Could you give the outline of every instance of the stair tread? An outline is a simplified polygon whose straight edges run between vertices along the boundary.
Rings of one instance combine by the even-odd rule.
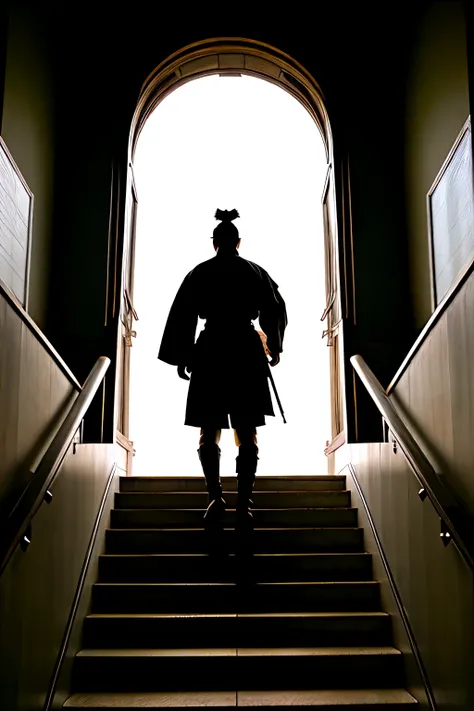
[[[241,648],[154,648],[139,649],[135,648],[120,649],[110,648],[98,649],[94,648],[81,650],[77,653],[78,657],[197,657],[277,656],[291,657],[296,656],[374,656],[372,655],[383,656],[401,655],[401,651],[391,646],[361,646],[357,647],[269,647],[255,648],[251,647]]]
[[[192,707],[196,708],[203,707],[228,706],[232,707],[236,706],[236,692],[218,692],[214,691],[206,692],[193,691],[189,692],[133,692],[115,693],[76,693],[67,699],[63,707],[82,708],[135,708],[173,708]]]
[[[347,506],[328,507],[320,506],[307,506],[297,507],[293,506],[276,508],[272,507],[263,507],[259,506],[252,509],[255,511],[269,511],[279,513],[283,511],[293,511],[297,512],[302,511],[312,511],[316,512],[323,511],[334,511],[349,510],[353,511],[357,510],[357,507]],[[141,512],[146,511],[146,513],[172,511],[205,511],[206,507],[201,509],[196,507],[192,508],[188,507],[181,507],[151,508],[144,509],[127,507],[122,509],[115,509],[116,511],[125,512]],[[235,508],[226,506],[226,511],[235,511]],[[128,493],[136,493],[143,494],[154,493],[152,492],[125,492]]]
[[[237,706],[237,696],[239,706],[333,706],[337,708],[343,704],[348,706],[364,704],[368,706],[376,704],[417,704],[416,700],[404,689],[381,689],[325,690],[256,691],[222,692],[211,691],[202,692],[192,691],[188,692],[78,693],[73,695],[65,702],[64,707],[92,707],[115,708],[125,707],[148,708],[176,707]]]
[[[165,614],[147,613],[90,613],[86,618],[101,619],[176,619],[199,618],[234,618],[238,617],[247,618],[336,618],[369,618],[373,617],[388,618],[389,614],[383,611],[365,612],[331,612],[304,612],[260,613],[222,613],[194,614],[172,613]]]
[[[297,585],[314,586],[343,585],[349,585],[378,586],[380,581],[370,580],[356,581],[350,580],[348,581],[295,581],[257,582],[253,584],[253,587],[260,586],[293,586]],[[238,583],[230,582],[197,582],[187,583],[177,582],[151,583],[129,582],[96,582],[94,586],[153,586],[157,587],[170,586],[184,587],[201,586],[219,586],[236,587]]]
[[[349,489],[320,489],[316,490],[312,489],[260,489],[253,487],[253,494],[262,494],[266,495],[273,494],[289,494],[293,495],[302,494],[310,494],[314,495],[325,494],[339,495],[342,493],[349,493]],[[207,495],[206,491],[178,490],[168,490],[164,491],[158,490],[139,490],[121,491],[116,493],[131,495],[144,495],[157,496],[180,495],[187,496],[198,495],[200,496]],[[222,491],[231,494],[236,494],[235,490],[226,490],[223,484]]]
[[[259,475],[258,479],[275,480],[297,480],[306,481],[310,480],[345,481],[347,476],[343,475],[271,475],[269,476]],[[202,480],[203,478],[202,474],[197,474],[195,475],[172,476],[162,475],[153,475],[149,476],[145,475],[135,475],[124,477],[128,480],[167,480]],[[221,480],[235,480],[238,478],[234,475],[222,475]]]
[[[343,704],[348,705],[357,705],[361,704],[372,705],[376,703],[393,704],[418,704],[412,695],[403,689],[381,689],[325,690],[279,691],[238,691],[238,706],[257,706],[268,705],[275,706],[288,705],[333,706],[337,707]]]
[[[321,552],[279,552],[254,553],[252,558],[268,558],[272,559],[277,557],[294,558],[304,557],[309,558],[320,558],[326,556],[338,556],[342,557],[346,556],[369,557],[373,554],[363,551],[333,551],[323,551]],[[209,559],[208,553],[175,553],[105,553],[100,555],[101,558],[195,558],[204,558]],[[229,553],[229,558],[236,558],[234,553]]]
[[[255,533],[270,531],[283,531],[287,533],[291,531],[341,531],[345,532],[350,531],[358,531],[363,530],[362,527],[356,526],[298,526],[274,527],[261,527],[255,528]],[[161,533],[168,532],[174,533],[183,531],[188,532],[205,531],[204,526],[200,527],[190,526],[191,527],[158,528],[154,527],[148,528],[110,528],[106,529],[107,533],[112,532],[124,532],[131,533],[135,532],[158,531]],[[234,531],[234,528],[226,528],[224,525],[224,530]]]

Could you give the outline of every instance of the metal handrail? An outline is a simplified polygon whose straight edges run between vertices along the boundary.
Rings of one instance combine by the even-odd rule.
[[[428,497],[440,518],[442,522],[442,530],[441,535],[445,543],[452,540],[472,570],[474,570],[474,525],[472,520],[465,510],[460,506],[445,486],[442,481],[401,418],[378,380],[364,360],[360,355],[354,355],[349,360],[378,408],[399,445],[422,488],[419,493],[421,499]]]
[[[49,488],[55,478],[57,473],[79,427],[100,385],[111,362],[109,358],[102,356],[96,361],[80,392],[37,468],[33,478],[15,507],[7,523],[5,539],[2,543],[0,574],[2,573],[17,546],[23,541],[24,545],[28,545],[29,541],[27,531],[32,519],[44,501],[49,502],[52,498]]]

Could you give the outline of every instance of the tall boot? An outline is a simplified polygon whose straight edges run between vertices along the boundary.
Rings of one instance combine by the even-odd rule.
[[[208,506],[204,515],[204,519],[206,524],[220,523],[222,517],[225,511],[226,503],[222,496],[222,489],[220,479],[220,460],[221,450],[217,443],[212,442],[201,445],[197,451],[202,467],[206,482],[208,494]]]
[[[236,459],[237,485],[237,493],[236,522],[237,528],[246,529],[253,529],[253,515],[250,508],[253,503],[251,497],[254,484],[258,460],[258,449],[257,444],[242,444],[239,448],[239,454]]]

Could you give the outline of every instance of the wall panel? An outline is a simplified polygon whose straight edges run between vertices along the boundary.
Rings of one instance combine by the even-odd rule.
[[[25,553],[18,546],[0,580],[0,615],[2,622],[0,629],[0,707],[9,711],[42,711],[56,664],[96,519],[105,489],[113,470],[114,460],[113,445],[94,444],[80,445],[70,447],[60,471],[51,488],[53,498],[51,504],[43,503],[32,522],[31,542]]]
[[[474,679],[472,675],[472,661],[474,653],[474,575],[452,543],[446,548],[441,541],[439,519],[427,498],[423,503],[418,495],[419,485],[399,448],[395,453],[391,443],[349,445],[347,458],[351,462],[367,503],[416,642],[422,662],[426,670],[438,711],[465,711],[474,707]],[[406,650],[409,688],[419,699],[423,691],[413,671],[413,656]],[[399,630],[395,641],[403,647],[403,633]],[[338,473],[346,473],[350,477],[347,467],[338,468]],[[394,612],[395,632],[399,623]]]
[[[0,452],[0,515],[7,516],[30,480],[43,454],[52,440],[79,391],[80,386],[42,335],[10,294],[0,286]]]
[[[474,413],[474,276],[472,271],[455,291],[452,299],[441,312],[439,317],[420,339],[418,346],[400,371],[389,390],[389,396],[433,466],[455,495],[470,513],[474,515],[474,450],[473,445]]]

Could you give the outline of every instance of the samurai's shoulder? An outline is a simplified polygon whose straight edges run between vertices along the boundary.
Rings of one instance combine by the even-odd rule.
[[[239,256],[228,260],[221,259],[216,256],[197,264],[186,276],[184,280],[189,281],[198,280],[214,274],[219,274],[230,269],[239,271],[241,270],[246,271],[247,269],[253,271],[257,276],[261,277],[267,273],[258,265]]]
[[[212,258],[198,264],[189,271],[185,276],[183,280],[183,284],[188,285],[197,279],[202,277],[212,269],[212,264],[213,260]]]
[[[265,282],[269,282],[274,289],[278,289],[278,285],[273,279],[270,275],[269,272],[260,265],[247,259],[239,258],[243,261],[246,262],[249,267]]]
[[[189,284],[194,282],[198,282],[212,274],[221,271],[224,266],[228,268],[228,264],[222,262],[215,256],[198,264],[185,276],[184,283]],[[278,285],[272,278],[266,269],[254,262],[238,255],[235,259],[234,266],[238,267],[238,271],[241,270],[245,271],[248,270],[264,284],[269,284],[274,289],[278,289]]]
[[[185,279],[191,279],[194,277],[199,277],[215,269],[216,262],[215,257],[209,259],[199,263],[186,275]]]

